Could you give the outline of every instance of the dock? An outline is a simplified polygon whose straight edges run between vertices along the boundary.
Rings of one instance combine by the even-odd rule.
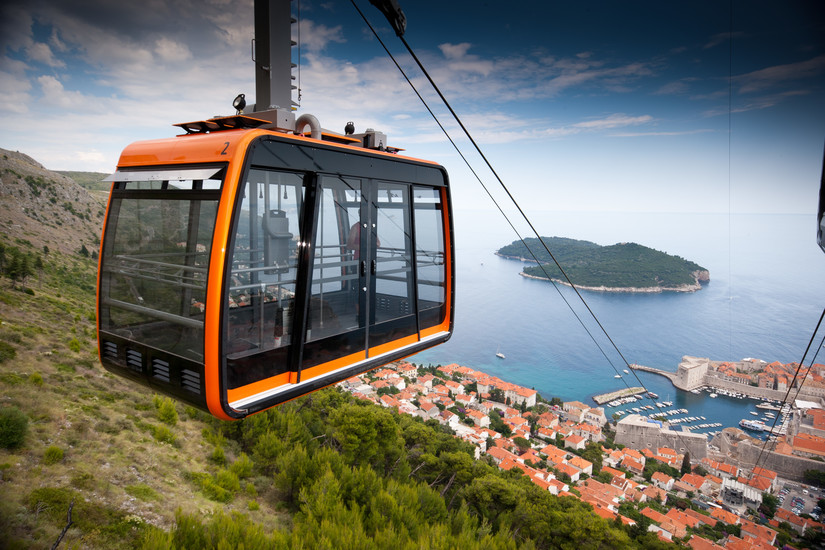
[[[597,404],[601,405],[619,398],[634,395],[642,394],[646,392],[645,387],[632,387],[594,396],[593,399]]]

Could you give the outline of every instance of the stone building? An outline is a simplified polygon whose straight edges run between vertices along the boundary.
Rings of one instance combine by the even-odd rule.
[[[692,461],[698,461],[707,456],[707,437],[703,434],[684,432],[678,432],[668,429],[662,422],[646,418],[636,414],[631,414],[619,421],[616,427],[615,442],[634,449],[668,447],[674,449],[681,454],[689,451]]]

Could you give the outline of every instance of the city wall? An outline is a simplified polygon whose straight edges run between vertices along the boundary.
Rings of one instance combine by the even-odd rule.
[[[667,447],[674,449],[680,453],[689,452],[692,460],[700,460],[707,456],[707,441],[706,436],[699,434],[692,434],[688,432],[678,432],[660,428],[655,424],[642,420],[636,415],[630,415],[619,422],[616,427],[615,442],[635,449]]]
[[[803,457],[780,454],[770,450],[771,445],[759,456],[762,451],[762,441],[747,439],[739,439],[726,430],[713,439],[712,443],[717,446],[728,461],[736,461],[741,467],[752,468],[758,459],[759,466],[776,472],[780,477],[802,482],[804,471],[810,469],[821,470],[825,469],[825,463]]]

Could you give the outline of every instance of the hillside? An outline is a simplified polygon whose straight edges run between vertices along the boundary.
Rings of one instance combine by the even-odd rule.
[[[98,249],[102,220],[105,213],[105,195],[93,195],[69,177],[48,170],[33,159],[22,153],[0,149],[0,227],[3,233],[19,242],[28,241],[35,249],[42,250],[45,245],[50,250],[70,254],[77,252],[85,245],[88,250]]]
[[[576,287],[588,290],[627,292],[693,291],[701,289],[701,284],[709,281],[709,271],[693,262],[634,243],[620,243],[609,246],[601,246],[593,242],[556,237],[541,237]],[[531,278],[548,279],[564,284],[568,283],[537,238],[527,238],[526,244],[543,266],[526,267],[522,274]],[[496,251],[499,256],[526,261],[532,261],[532,257],[522,241],[516,241]]]
[[[235,423],[221,422],[115,377],[100,367],[95,348],[95,242],[104,208],[75,183],[48,171],[24,154],[3,152],[3,204],[8,197],[20,214],[0,236],[0,548],[48,548],[58,540],[70,514],[72,522],[60,544],[67,548],[546,548],[598,548],[665,547],[651,534],[610,523],[595,514],[590,506],[570,497],[558,498],[532,484],[515,469],[506,473],[485,460],[473,460],[473,446],[455,438],[439,424],[398,414],[331,388]]]

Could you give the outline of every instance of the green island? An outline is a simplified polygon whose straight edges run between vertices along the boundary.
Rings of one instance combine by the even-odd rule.
[[[576,287],[587,290],[614,292],[659,292],[666,291],[689,292],[700,290],[702,283],[709,282],[709,272],[701,266],[678,256],[671,255],[636,243],[619,243],[608,246],[602,246],[592,242],[561,237],[541,237],[544,242],[563,268],[565,272]],[[529,247],[541,265],[525,267],[521,274],[526,277],[553,281],[565,284],[569,284],[537,238],[527,238],[524,242],[516,241],[499,249],[497,255],[511,259],[534,262],[533,257],[525,246]]]

